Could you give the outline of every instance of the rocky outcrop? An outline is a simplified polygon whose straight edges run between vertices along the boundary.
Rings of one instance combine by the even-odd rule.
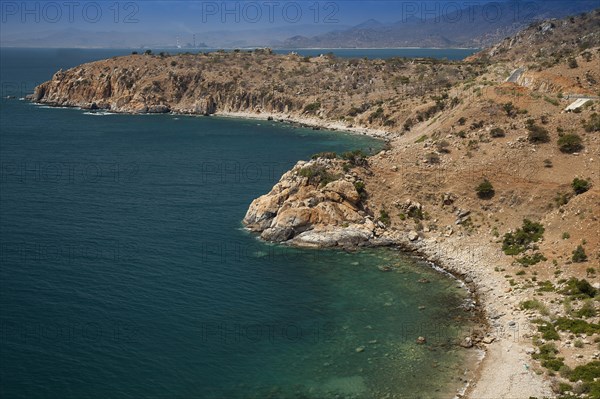
[[[376,224],[363,203],[361,196],[355,185],[357,179],[355,175],[339,173],[336,161],[328,159],[318,159],[307,162],[298,162],[294,168],[283,175],[280,180],[269,193],[253,201],[243,221],[249,230],[261,233],[261,238],[274,242],[287,242],[298,246],[331,247],[337,246],[346,247],[363,245],[375,237]]]
[[[226,76],[214,75],[216,68],[210,65],[210,56],[181,56],[165,57],[132,55],[82,65],[65,71],[59,70],[50,80],[39,85],[30,97],[33,101],[57,106],[78,107],[86,109],[100,109],[123,113],[173,113],[207,115],[220,111],[229,112],[278,112],[303,111],[304,100],[284,93],[267,92],[263,87],[251,87],[239,83]]]

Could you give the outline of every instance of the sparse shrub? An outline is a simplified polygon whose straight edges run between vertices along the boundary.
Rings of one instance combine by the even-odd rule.
[[[460,126],[464,126],[466,122],[466,118],[462,117],[458,119],[458,123]]]
[[[571,185],[574,191],[577,195],[582,194],[588,191],[591,187],[591,183],[587,180],[576,178],[572,181]]]
[[[535,310],[539,311],[541,315],[547,315],[548,313],[548,309],[543,303],[536,299],[531,299],[533,300],[527,300],[520,303],[520,308],[523,310]]]
[[[368,164],[366,154],[361,150],[353,150],[355,151],[351,151],[345,152],[341,154],[341,158],[348,161],[351,165],[358,166],[365,166]]]
[[[587,299],[585,298],[594,298],[598,292],[587,280],[583,279],[580,280],[574,277],[566,281],[566,287],[560,293],[577,298]]]
[[[431,152],[431,153],[426,154],[425,158],[427,162],[432,164],[436,164],[440,162],[440,157],[435,153]]]
[[[335,159],[337,158],[337,154],[334,152],[321,152],[315,154],[310,158],[315,159],[320,158],[331,159]]]
[[[481,129],[484,125],[484,121],[480,120],[480,121],[472,123],[470,127],[473,130],[477,129]]]
[[[565,193],[557,193],[555,197],[554,196],[554,201],[557,207],[560,207],[567,204],[570,201],[571,197],[569,194]]]
[[[551,160],[550,159],[546,159],[542,162],[544,162],[544,167],[547,168],[552,168],[553,166],[553,164]]]
[[[531,123],[526,127],[529,131],[528,138],[529,142],[536,144],[546,143],[550,141],[550,138],[548,130],[535,124],[536,123]]]
[[[389,226],[391,223],[391,219],[389,215],[385,209],[381,209],[383,210],[380,210],[380,215],[378,219],[378,220],[386,226]]]
[[[508,103],[503,104],[503,108],[507,115],[507,116],[512,117],[513,117],[517,115],[517,110],[515,106],[514,106],[512,102],[508,102]]]
[[[367,194],[364,182],[360,181],[356,181],[354,184],[354,186],[359,195],[362,200],[366,199],[367,195]]]
[[[592,335],[592,334],[600,332],[600,324],[589,323],[583,320],[579,319],[574,319],[563,317],[561,317],[556,320],[555,325],[557,330],[564,331],[569,331],[574,334],[587,334]]]
[[[583,149],[583,145],[582,140],[580,136],[576,134],[566,134],[558,139],[558,145],[561,152],[566,153],[572,153],[577,152]]]
[[[414,219],[415,221],[422,220],[424,219],[424,215],[422,211],[422,210],[417,207],[412,207],[408,212],[408,217],[410,217]]]
[[[584,128],[586,132],[599,132],[600,130],[600,115],[596,113],[593,113],[590,117],[589,121],[585,122],[584,123]]]
[[[533,222],[527,219],[523,219],[523,226],[512,233],[505,234],[502,248],[506,255],[516,255],[526,250],[531,243],[539,241],[543,236],[545,229],[540,223]]]
[[[321,108],[321,103],[319,102],[316,102],[308,104],[304,107],[303,113],[313,114]]]
[[[559,382],[558,387],[558,392],[562,394],[563,394],[569,391],[572,391],[573,387],[569,384],[561,382]]]
[[[560,336],[557,332],[554,326],[549,322],[538,325],[538,331],[542,334],[542,338],[546,340],[560,340]],[[559,371],[557,367],[555,371]]]
[[[576,263],[581,263],[587,261],[587,256],[584,249],[582,245],[578,245],[576,249],[572,252],[572,261]]]
[[[576,313],[577,316],[580,317],[586,318],[595,317],[598,313],[595,303],[593,299],[587,299],[582,306]]]
[[[373,113],[371,113],[368,119],[371,124],[375,119],[379,119],[383,117],[384,115],[384,111],[382,107],[378,107]]]
[[[495,192],[493,186],[489,180],[485,179],[476,187],[477,196],[481,199],[490,199],[494,196]]]
[[[493,129],[492,129],[490,133],[491,137],[495,138],[504,137],[505,137],[505,131],[501,128],[497,127]]]
[[[449,148],[450,144],[448,141],[444,140],[437,142],[436,145],[437,150],[441,153],[448,153],[450,152]]]
[[[538,252],[531,256],[527,255],[517,259],[517,262],[524,266],[529,266],[534,265],[542,261],[546,261],[547,259],[544,255]]]
[[[311,165],[300,169],[298,173],[300,176],[308,178],[309,182],[312,184],[320,183],[320,186],[324,186],[331,182],[338,180],[340,176],[335,175],[327,171],[325,167],[316,165]]]
[[[147,55],[152,55],[152,50],[148,49],[149,50],[145,50],[144,54]]]
[[[567,232],[563,232],[562,237],[563,240],[566,240],[570,238],[570,234]]]
[[[568,59],[568,64],[569,68],[573,69],[578,68],[579,65],[578,64],[575,58],[572,57]]]

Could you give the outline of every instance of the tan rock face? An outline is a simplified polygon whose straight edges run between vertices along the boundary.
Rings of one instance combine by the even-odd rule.
[[[362,202],[354,184],[341,175],[328,172],[336,179],[324,185],[318,178],[307,178],[302,175],[302,170],[335,170],[335,165],[331,160],[318,159],[306,163],[301,161],[290,171],[285,174],[269,193],[253,201],[243,221],[249,230],[261,233],[262,238],[270,241],[281,242],[292,240],[296,245],[334,246],[355,245],[372,237],[374,225],[369,216],[361,216]]]

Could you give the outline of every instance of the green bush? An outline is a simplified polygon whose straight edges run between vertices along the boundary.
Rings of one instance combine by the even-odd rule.
[[[494,196],[495,192],[493,186],[489,180],[485,179],[476,187],[477,196],[481,199],[490,199]]]
[[[558,145],[561,152],[566,153],[572,153],[580,151],[584,148],[581,137],[576,134],[566,134],[558,139]]]
[[[529,131],[528,138],[529,142],[536,144],[546,143],[550,141],[550,138],[548,130],[535,124],[536,123],[531,123],[526,127]]]
[[[517,262],[524,266],[529,266],[534,265],[542,261],[546,261],[547,259],[544,255],[538,252],[531,255],[533,256],[526,255],[522,257],[517,259]]]
[[[305,106],[303,112],[306,113],[313,114],[321,108],[321,103],[319,102],[313,102],[315,103],[311,103]]]
[[[563,358],[557,358],[553,359],[549,359],[544,361],[542,361],[542,366],[548,369],[555,371],[559,371],[564,365]]]
[[[341,158],[348,161],[351,164],[355,166],[366,166],[367,164],[366,154],[364,154],[364,152],[360,150],[353,150],[355,151],[351,151],[345,152],[341,154]]]
[[[591,187],[591,183],[587,180],[576,178],[572,181],[571,185],[574,191],[577,195],[582,194],[588,191]]]
[[[588,298],[594,298],[598,294],[598,290],[595,289],[587,280],[583,279],[579,280],[579,279],[573,277],[566,282],[565,287],[562,291],[563,294],[583,299]]]
[[[555,328],[552,324],[548,322],[548,323],[538,325],[538,331],[542,334],[542,338],[546,340],[560,340],[560,336],[557,332]]]
[[[575,367],[572,371],[568,379],[573,382],[580,380],[586,382],[592,382],[596,378],[600,378],[600,360],[596,360],[586,364]]]
[[[520,303],[520,308],[523,310],[535,310],[539,311],[541,315],[546,315],[548,314],[548,310],[546,306],[541,302],[539,300],[533,299],[531,300],[527,300]]]
[[[512,117],[516,116],[517,112],[517,110],[515,106],[514,106],[512,102],[508,102],[508,103],[503,104],[503,108],[507,115],[507,116]]]
[[[581,263],[587,261],[588,258],[582,245],[578,245],[576,249],[572,252],[572,261],[576,263]]]
[[[318,183],[322,186],[324,186],[331,182],[338,180],[341,177],[328,172],[324,166],[311,165],[300,169],[298,173],[300,176],[308,178],[309,182],[312,184]]]
[[[596,305],[593,299],[589,299],[584,302],[584,303],[582,307],[575,313],[578,317],[582,317],[586,318],[595,317],[598,313],[598,309],[597,311]]]
[[[600,131],[600,115],[596,113],[594,113],[590,116],[590,120],[586,122],[584,122],[584,128],[586,132],[596,132]]]
[[[556,329],[563,331],[569,331],[574,334],[590,334],[600,333],[600,324],[589,323],[581,319],[570,319],[565,317],[561,317],[556,320]]]
[[[367,195],[367,194],[364,182],[360,181],[356,181],[354,184],[354,186],[359,195],[362,200],[366,199]]]
[[[538,285],[538,291],[541,292],[554,292],[555,290],[555,288],[551,281],[545,280],[547,281],[539,282]]]
[[[512,233],[508,233],[504,235],[502,250],[508,255],[516,255],[526,250],[529,244],[539,241],[543,236],[545,229],[540,223],[533,222],[527,219],[523,219],[523,226]]]
[[[574,69],[578,67],[578,64],[575,58],[572,57],[568,59],[568,64],[569,68]]]
[[[505,131],[501,128],[497,127],[493,129],[490,132],[491,137],[495,138],[504,137],[506,136]]]
[[[391,223],[391,219],[389,215],[385,209],[381,209],[383,210],[380,210],[380,215],[378,219],[381,222],[386,226],[389,226]]]

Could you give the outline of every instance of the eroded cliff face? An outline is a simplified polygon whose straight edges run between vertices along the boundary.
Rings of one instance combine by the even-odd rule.
[[[351,171],[345,175],[338,161],[320,158],[309,162],[299,161],[293,169],[285,173],[269,193],[253,201],[243,221],[249,230],[261,233],[261,238],[274,242],[285,242],[300,246],[331,247],[354,247],[360,245],[365,245],[378,236],[382,226],[378,226],[363,200],[362,181]]]
[[[65,71],[59,71],[50,80],[36,87],[32,99],[37,102],[60,106],[71,106],[89,109],[100,109],[126,113],[174,113],[209,115],[219,110],[229,112],[250,111],[287,112],[296,109],[302,109],[302,102],[284,94],[277,95],[265,93],[239,84],[235,81],[214,79],[200,67],[177,68],[177,61],[173,60],[171,65],[162,59],[143,60],[143,56],[130,56],[131,65],[119,58],[84,65]]]
[[[30,99],[36,102],[60,106],[69,106],[129,113],[165,113],[170,112],[186,114],[241,113],[256,115],[276,115],[279,119],[310,120],[312,125],[322,125],[327,122],[338,123],[340,128],[369,128],[400,134],[412,125],[412,120],[404,127],[415,111],[427,111],[435,101],[432,96],[439,95],[439,89],[466,79],[473,79],[483,71],[484,66],[477,63],[467,66],[451,61],[418,60],[410,61],[399,59],[386,60],[342,59],[331,56],[301,57],[296,54],[276,55],[266,50],[220,53],[163,55],[137,54],[88,63],[55,74],[52,79],[38,86]]]

